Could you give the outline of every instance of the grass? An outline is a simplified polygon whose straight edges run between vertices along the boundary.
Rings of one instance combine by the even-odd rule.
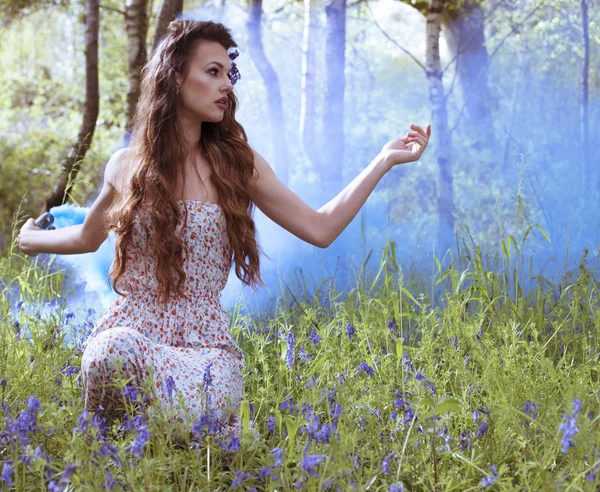
[[[276,311],[268,319],[231,312],[231,332],[245,354],[245,399],[239,412],[246,428],[251,420],[262,435],[257,441],[246,431],[237,450],[226,452],[212,435],[203,440],[173,439],[179,429],[152,408],[124,399],[124,408],[130,417],[105,429],[93,415],[84,415],[79,374],[82,342],[91,329],[93,310],[77,318],[59,298],[62,276],[11,250],[0,261],[4,290],[0,299],[1,335],[0,381],[5,422],[0,432],[3,490],[225,490],[237,485],[240,490],[482,490],[596,490],[600,487],[599,358],[600,313],[597,281],[584,260],[576,271],[555,284],[526,268],[524,249],[533,234],[546,234],[534,224],[523,227],[521,237],[506,236],[497,256],[486,256],[467,231],[456,255],[435,260],[433,275],[425,281],[406,280],[395,256],[395,245],[388,241],[375,276],[361,269],[354,289],[343,295],[332,288],[332,279],[325,279],[314,296],[287,294],[278,299]],[[128,381],[117,381],[124,393]]]

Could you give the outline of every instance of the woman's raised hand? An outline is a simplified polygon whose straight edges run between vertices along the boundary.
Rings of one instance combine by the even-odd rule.
[[[18,235],[17,240],[17,244],[22,252],[28,255],[33,257],[38,256],[39,252],[34,251],[29,248],[25,239],[25,242],[21,236],[26,237],[28,231],[35,230],[43,231],[44,229],[35,226],[35,221],[33,218],[29,218],[24,224],[21,229]]]
[[[431,125],[427,125],[426,131],[417,125],[411,123],[410,127],[412,131],[407,132],[403,138],[391,140],[382,149],[381,154],[389,164],[390,168],[398,164],[402,164],[417,161],[427,146],[431,132]]]

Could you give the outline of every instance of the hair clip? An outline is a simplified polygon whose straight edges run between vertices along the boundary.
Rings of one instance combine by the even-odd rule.
[[[241,75],[237,67],[235,62],[232,61],[239,56],[239,52],[236,50],[232,50],[234,51],[229,52],[228,55],[231,61],[231,68],[232,66],[229,76],[230,80],[233,86],[241,77]]]

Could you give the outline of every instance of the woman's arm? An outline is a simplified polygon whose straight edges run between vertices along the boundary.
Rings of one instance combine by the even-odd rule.
[[[36,256],[40,253],[57,254],[65,255],[70,254],[81,254],[96,251],[106,238],[107,234],[103,218],[104,213],[111,204],[117,193],[116,189],[113,185],[116,181],[118,171],[119,159],[125,149],[119,149],[110,159],[105,170],[103,187],[100,194],[86,215],[84,223],[53,230],[44,230],[33,225],[35,220],[30,217],[20,230],[17,242],[20,249],[29,256]]]
[[[407,133],[404,138],[390,141],[360,174],[341,192],[319,210],[315,210],[304,202],[278,179],[269,164],[254,150],[256,172],[251,185],[251,199],[264,214],[282,227],[306,242],[322,248],[328,247],[341,233],[356,215],[383,176],[396,164],[411,162],[418,159],[427,145],[430,132],[429,125],[426,132],[416,125],[410,125],[416,131]]]

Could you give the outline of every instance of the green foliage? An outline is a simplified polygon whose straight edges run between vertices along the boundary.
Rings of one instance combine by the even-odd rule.
[[[599,286],[582,261],[578,274],[555,285],[540,277],[535,288],[525,293],[522,272],[525,250],[534,236],[545,237],[545,230],[527,222],[519,235],[507,233],[502,239],[501,266],[485,256],[472,235],[459,238],[463,246],[456,258],[436,260],[437,269],[431,279],[410,282],[397,262],[395,244],[387,243],[377,273],[360,272],[355,289],[343,297],[326,278],[316,295],[282,296],[272,317],[241,314],[241,305],[231,312],[231,332],[245,354],[245,397],[238,412],[246,430],[252,422],[260,436],[243,431],[240,450],[226,453],[211,436],[202,443],[190,436],[186,427],[173,422],[171,412],[159,413],[154,403],[144,406],[140,395],[135,402],[124,399],[124,410],[131,417],[145,411],[149,420],[149,439],[139,459],[131,451],[137,432],[119,429],[118,421],[112,423],[104,444],[91,416],[82,416],[81,383],[75,375],[65,376],[67,366],[78,367],[82,353],[81,344],[91,327],[90,315],[69,312],[57,298],[63,277],[11,251],[0,263],[4,289],[0,301],[2,348],[0,374],[6,377],[1,396],[15,418],[32,395],[42,403],[35,428],[26,433],[29,444],[25,451],[17,441],[5,446],[5,459],[11,458],[16,488],[40,488],[53,480],[100,489],[107,480],[106,472],[136,490],[150,486],[180,490],[229,488],[239,471],[250,473],[241,486],[259,490],[322,489],[388,490],[392,484],[402,483],[410,490],[476,490],[486,478],[498,490],[552,490],[561,487],[593,491],[598,485],[600,427],[598,409],[600,307],[596,296]],[[316,476],[307,474],[303,461],[306,454],[325,455]],[[582,410],[573,417],[578,430],[565,441],[564,425],[573,414],[574,399],[582,401]],[[282,464],[274,465],[273,448],[282,449]],[[259,478],[259,470],[269,466],[274,476]],[[65,479],[65,466],[76,465],[76,472]],[[32,458],[28,465],[17,457],[22,453]],[[268,427],[268,418],[275,419],[272,433]],[[113,383],[123,390],[128,380]],[[73,338],[65,344],[64,334],[70,332]]]

